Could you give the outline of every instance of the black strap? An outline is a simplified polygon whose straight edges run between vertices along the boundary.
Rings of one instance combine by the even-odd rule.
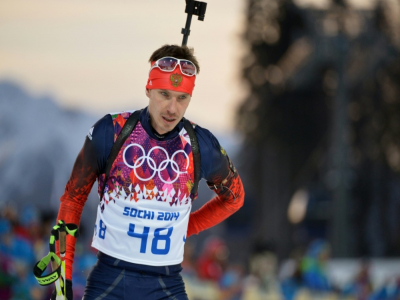
[[[105,172],[105,176],[100,196],[100,200],[102,200],[104,193],[105,188],[109,175],[112,165],[120,150],[122,146],[127,138],[131,133],[135,127],[139,119],[140,113],[141,115],[142,110],[135,110],[137,111],[133,112],[125,123],[110,152],[109,156],[107,160]]]
[[[201,163],[200,151],[197,139],[192,123],[188,120],[184,118],[184,127],[186,131],[187,131],[191,142],[191,146],[193,155],[194,171],[194,183],[193,187],[191,191],[191,197],[193,201],[195,197],[198,190],[198,186],[200,181]]]

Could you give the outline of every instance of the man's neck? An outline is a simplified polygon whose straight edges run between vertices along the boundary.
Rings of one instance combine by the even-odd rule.
[[[150,123],[151,128],[153,133],[156,137],[160,139],[164,139],[165,137],[168,133],[169,132],[162,134],[162,135],[157,132]]]
[[[151,121],[151,117],[148,111],[148,107],[147,110],[145,117],[147,119],[143,120],[146,124],[147,130],[151,131],[151,133],[154,137],[158,139],[163,140],[172,136],[175,136],[175,132],[178,133],[179,133],[179,123],[170,131],[160,134],[153,126]]]

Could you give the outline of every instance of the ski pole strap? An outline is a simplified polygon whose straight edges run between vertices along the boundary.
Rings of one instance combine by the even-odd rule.
[[[48,255],[41,259],[34,267],[33,272],[36,279],[40,285],[44,286],[49,285],[53,283],[60,277],[61,269],[61,259],[53,252],[49,252]],[[47,275],[42,275],[50,261],[50,260],[54,260],[58,264],[58,268],[51,273]]]
[[[43,258],[34,266],[33,271],[35,277],[39,284],[44,286],[56,282],[61,275],[62,270],[62,260],[57,256],[56,251],[56,247],[55,242],[61,238],[65,240],[65,236],[68,234],[75,237],[75,238],[79,236],[78,226],[72,223],[66,224],[61,220],[59,220],[57,225],[56,223],[51,232],[49,244],[49,253]],[[42,275],[50,261],[53,268],[53,272],[47,275]],[[62,245],[60,245],[60,252],[61,255],[65,254],[65,251],[66,246],[64,241],[64,245]],[[61,250],[61,246],[64,248]]]

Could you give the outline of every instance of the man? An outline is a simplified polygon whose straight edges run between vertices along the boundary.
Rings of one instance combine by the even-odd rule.
[[[79,224],[83,207],[94,182],[98,180],[100,198],[92,246],[98,250],[98,261],[88,277],[84,299],[187,299],[183,281],[180,275],[184,246],[186,238],[221,222],[240,208],[244,200],[244,190],[238,173],[215,137],[207,130],[193,124],[200,151],[201,163],[200,175],[218,195],[195,212],[190,213],[193,199],[198,195],[193,193],[195,165],[191,140],[184,126],[184,114],[190,102],[199,66],[192,49],[185,46],[165,45],[154,52],[150,58],[151,66],[145,92],[149,100],[149,105],[141,111],[137,124],[124,143],[112,165],[109,177],[105,183],[105,167],[112,147],[125,123],[132,112],[109,114],[98,121],[91,129],[77,158],[61,201],[58,218],[66,223]],[[75,240],[67,236],[67,299],[72,300],[72,266]],[[104,184],[104,196],[100,195]]]

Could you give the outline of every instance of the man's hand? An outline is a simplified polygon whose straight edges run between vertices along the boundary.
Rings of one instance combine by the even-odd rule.
[[[73,300],[73,294],[72,285],[72,281],[68,279],[66,279],[66,300]],[[56,289],[54,289],[52,293],[51,298],[50,300],[56,300]]]

